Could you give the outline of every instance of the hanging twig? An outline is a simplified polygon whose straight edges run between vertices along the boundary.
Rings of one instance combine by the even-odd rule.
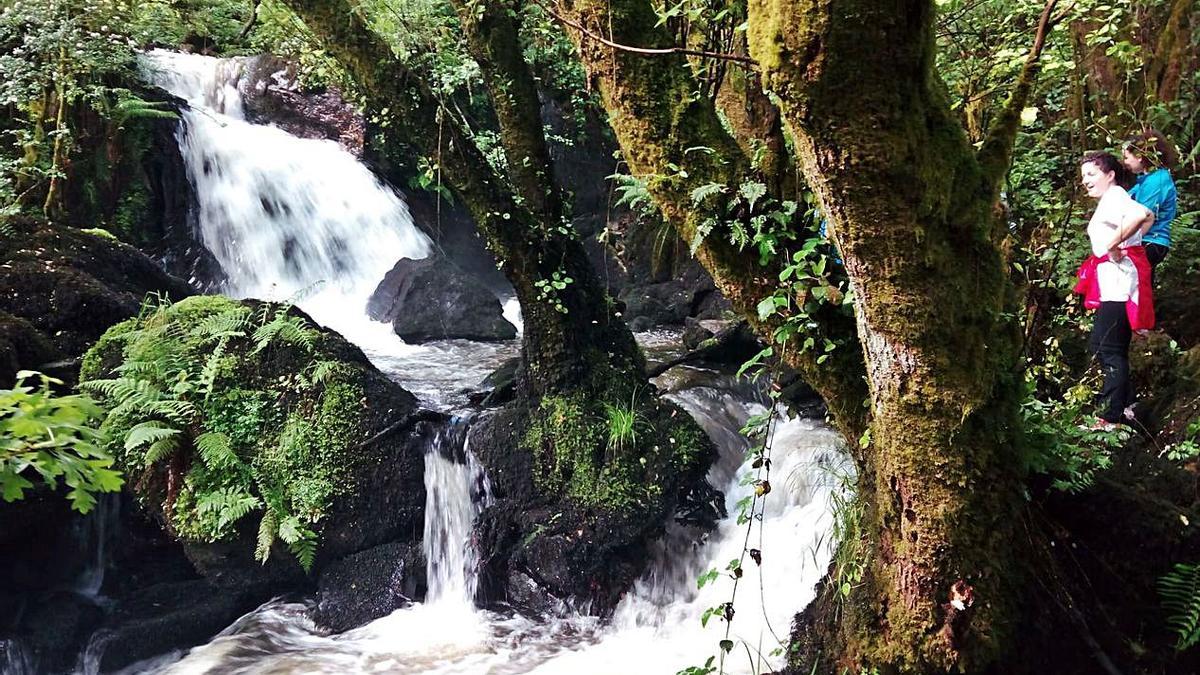
[[[540,5],[548,14],[561,23],[577,30],[582,36],[616,50],[646,56],[658,56],[679,54],[698,57],[731,61],[745,64],[757,72],[758,66],[757,62],[749,57],[732,54],[690,49],[680,47],[660,48],[646,48],[620,44],[588,30],[584,26],[557,13],[547,5]]]

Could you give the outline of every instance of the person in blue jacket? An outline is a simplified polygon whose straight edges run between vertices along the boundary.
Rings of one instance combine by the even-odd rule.
[[[1175,149],[1162,133],[1149,128],[1127,139],[1123,151],[1123,164],[1137,176],[1137,182],[1128,194],[1152,212],[1156,218],[1143,230],[1142,239],[1152,269],[1165,258],[1171,245],[1171,221],[1175,218],[1177,207],[1177,191],[1170,171],[1175,167],[1178,157]]]

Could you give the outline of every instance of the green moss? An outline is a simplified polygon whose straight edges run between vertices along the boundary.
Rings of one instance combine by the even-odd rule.
[[[146,243],[145,225],[149,217],[151,199],[149,189],[141,180],[134,182],[121,196],[112,217],[111,227],[126,242],[137,245]]]
[[[103,376],[108,369],[105,364],[114,364],[119,361],[127,339],[130,333],[137,328],[137,319],[130,319],[112,326],[101,337],[83,356],[80,368],[80,381],[97,379]]]
[[[624,403],[609,402],[622,399],[616,396],[595,396],[575,392],[569,396],[546,396],[532,413],[521,446],[533,454],[535,487],[543,494],[550,496],[564,494],[584,505],[618,510],[650,505],[663,497],[665,487],[676,483],[681,475],[695,469],[711,449],[708,439],[686,413],[674,406],[650,397],[624,397]],[[612,408],[628,409],[634,417],[636,427],[633,437],[619,443],[610,438],[608,412]]]
[[[120,241],[112,233],[105,229],[101,228],[86,228],[79,231],[111,241]]]

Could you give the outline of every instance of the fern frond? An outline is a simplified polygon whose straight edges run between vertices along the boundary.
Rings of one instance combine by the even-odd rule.
[[[192,335],[203,342],[232,337],[239,337],[246,335],[244,331],[250,321],[251,311],[243,307],[237,307],[220,313],[209,316],[198,323],[191,331]]]
[[[275,539],[278,529],[278,521],[276,513],[273,509],[267,509],[264,513],[259,525],[255,554],[255,559],[264,564],[269,557],[271,547]]]
[[[207,432],[196,437],[195,446],[202,460],[209,468],[218,469],[230,467],[238,462],[238,458],[233,449],[231,441],[226,434],[217,432]]]
[[[294,515],[289,515],[280,522],[278,534],[280,539],[288,544],[293,544],[299,541],[302,537],[303,527],[298,517]]]
[[[271,321],[260,326],[253,335],[255,346],[251,353],[256,354],[262,351],[274,341],[300,346],[311,352],[319,333],[308,328],[307,323],[302,318],[284,315],[281,310]]]
[[[212,395],[221,360],[224,356],[225,349],[227,344],[227,338],[222,338],[217,344],[213,351],[207,359],[201,371],[200,378],[200,385],[204,394],[205,401],[207,401]]]
[[[178,439],[174,436],[162,438],[153,442],[148,449],[142,461],[143,466],[147,468],[167,458],[175,452],[178,447]]]
[[[288,544],[289,551],[293,553],[306,573],[311,571],[315,558],[317,547],[316,534],[306,530],[304,538],[292,544]]]
[[[324,383],[338,365],[338,362],[330,360],[322,360],[315,363],[312,368],[312,372],[310,378],[310,384],[315,385]]]
[[[150,415],[162,416],[180,426],[186,426],[194,420],[197,414],[195,406],[187,401],[168,399],[149,402],[144,408],[144,412]]]
[[[238,488],[225,488],[201,495],[197,500],[197,511],[202,514],[216,513],[218,521],[217,529],[223,529],[236,522],[249,513],[263,504],[256,496],[249,494]]]
[[[124,446],[126,451],[130,451],[148,443],[151,443],[174,436],[180,433],[178,429],[173,428],[162,422],[155,420],[139,423],[131,428],[126,437]]]
[[[310,571],[314,560],[317,546],[317,536],[312,530],[302,525],[298,517],[290,514],[279,523],[279,537],[288,547],[289,551],[295,555],[303,568],[306,572]]]
[[[1200,564],[1188,564],[1180,563],[1159,579],[1159,592],[1164,607],[1168,612],[1167,625],[1178,637],[1176,648],[1180,652],[1200,643]]]

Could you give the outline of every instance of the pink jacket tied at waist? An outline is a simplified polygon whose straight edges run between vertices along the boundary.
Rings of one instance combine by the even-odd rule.
[[[1151,268],[1143,245],[1135,245],[1121,250],[1133,261],[1137,274],[1137,290],[1126,303],[1127,316],[1132,330],[1147,330],[1154,327],[1155,319],[1151,283]],[[1109,260],[1107,256],[1089,256],[1081,265],[1077,272],[1078,281],[1073,291],[1084,296],[1084,306],[1089,309],[1097,309],[1100,305],[1100,290],[1097,269],[1098,265]]]

